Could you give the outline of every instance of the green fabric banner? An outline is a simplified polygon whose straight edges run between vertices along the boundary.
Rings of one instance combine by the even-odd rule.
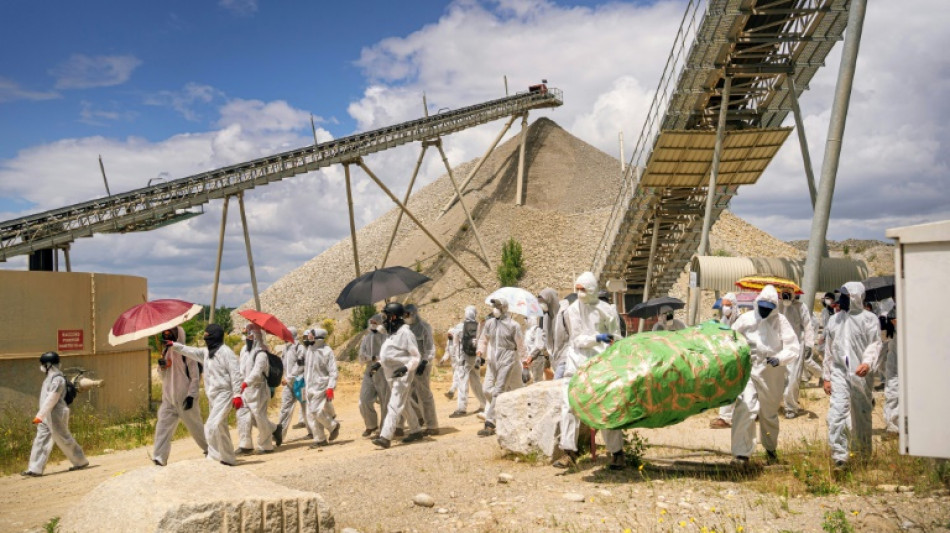
[[[603,353],[587,361],[570,380],[568,395],[572,411],[588,426],[599,429],[655,428],[672,425],[705,410],[732,403],[745,388],[751,373],[750,348],[743,336],[713,320],[699,325],[674,332],[647,332],[633,335],[615,343]]]

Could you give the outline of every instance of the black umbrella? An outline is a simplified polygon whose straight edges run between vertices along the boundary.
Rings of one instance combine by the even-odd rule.
[[[893,275],[872,277],[861,282],[865,288],[865,301],[871,302],[884,300],[889,297],[895,297],[895,279]]]
[[[658,315],[661,308],[666,307],[673,309],[682,309],[685,305],[684,301],[668,296],[654,298],[636,305],[627,313],[628,316],[645,319],[654,317]]]
[[[341,310],[362,305],[372,305],[393,296],[407,293],[423,283],[430,281],[428,277],[402,266],[394,266],[371,271],[349,282],[341,292],[336,301]]]

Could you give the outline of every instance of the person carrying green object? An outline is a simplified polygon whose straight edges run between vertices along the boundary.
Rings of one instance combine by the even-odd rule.
[[[580,368],[570,381],[568,398],[571,408],[586,425],[598,429],[659,428],[675,424],[705,410],[733,403],[746,386],[751,374],[750,347],[743,336],[713,320],[700,325],[675,332],[663,331],[638,334],[619,341]]]

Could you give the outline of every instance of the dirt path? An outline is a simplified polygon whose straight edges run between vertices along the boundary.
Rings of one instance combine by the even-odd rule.
[[[859,530],[896,531],[899,526],[920,526],[922,531],[950,531],[950,499],[945,495],[921,495],[874,492],[785,499],[756,486],[756,478],[738,479],[702,472],[667,476],[653,469],[615,473],[604,471],[601,464],[585,463],[580,470],[565,475],[545,464],[518,462],[503,456],[495,440],[475,436],[482,423],[474,416],[449,420],[456,403],[441,396],[448,383],[435,383],[442,434],[419,443],[381,451],[359,436],[363,429],[356,403],[357,383],[350,382],[339,385],[336,405],[342,428],[339,443],[320,450],[310,450],[303,430],[292,430],[277,454],[244,458],[237,467],[286,486],[319,492],[330,502],[339,528],[350,527],[364,531],[627,531],[702,531],[702,527],[718,531],[821,531],[825,511],[841,509]],[[25,479],[18,476],[0,477],[0,531],[21,531],[34,528],[61,514],[101,481],[149,464],[145,448],[91,457],[92,467],[80,473],[66,473],[67,463],[50,465],[42,478]],[[697,416],[669,429],[640,431],[652,446],[648,456],[689,458],[708,448],[727,459],[730,431],[707,429],[711,414]],[[824,405],[816,389],[808,389],[806,404],[815,414],[782,423],[781,444],[825,439]],[[174,442],[171,461],[201,458],[200,450],[188,438]],[[424,491],[435,498],[435,508],[414,507],[412,495]],[[510,484],[499,484],[497,478],[502,471],[514,476]]]

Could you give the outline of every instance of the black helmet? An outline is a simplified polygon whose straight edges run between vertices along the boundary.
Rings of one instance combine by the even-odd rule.
[[[48,351],[40,356],[40,364],[57,365],[60,363],[60,358],[59,354],[53,351]]]
[[[395,302],[391,302],[385,305],[383,311],[386,316],[392,315],[401,318],[405,315],[406,311],[405,307],[401,303]]]
[[[383,311],[385,315],[384,325],[389,334],[394,334],[404,323],[405,309],[403,305],[397,302],[393,302],[386,304]]]

